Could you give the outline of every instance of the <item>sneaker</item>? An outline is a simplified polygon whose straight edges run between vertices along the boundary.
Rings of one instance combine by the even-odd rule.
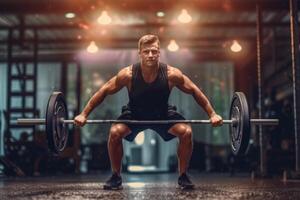
[[[122,189],[122,180],[121,176],[116,173],[114,173],[106,182],[103,187],[104,190],[117,190]]]
[[[194,184],[192,183],[190,179],[187,175],[188,174],[184,173],[183,174],[179,176],[178,181],[178,185],[179,185],[181,189],[192,189],[194,188]]]

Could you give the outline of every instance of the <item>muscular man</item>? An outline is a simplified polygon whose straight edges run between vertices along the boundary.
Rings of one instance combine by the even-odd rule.
[[[222,118],[215,112],[207,98],[195,84],[177,68],[159,62],[160,52],[160,43],[158,37],[154,35],[145,35],[139,39],[138,47],[140,62],[126,67],[118,72],[118,74],[105,83],[92,97],[87,104],[81,114],[75,117],[75,124],[80,126],[84,125],[90,112],[105,99],[106,95],[111,95],[126,87],[129,95],[129,103],[122,108],[122,115],[117,119],[142,120],[180,120],[185,118],[176,111],[176,107],[168,106],[168,100],[171,90],[176,87],[185,93],[192,95],[196,101],[206,112],[213,126],[217,126],[222,124]],[[183,123],[179,123],[160,125],[136,125],[120,123],[116,123],[111,126],[108,142],[108,148],[112,171],[112,175],[108,181],[104,184],[104,189],[120,189],[122,185],[121,170],[121,165],[123,153],[122,139],[124,138],[129,141],[133,141],[137,134],[141,131],[150,128],[156,132],[166,141],[173,139],[174,137],[178,137],[179,141],[178,152],[177,151],[178,159],[179,174],[178,183],[181,188],[193,188],[194,186],[186,173],[192,152],[192,130],[190,124]]]

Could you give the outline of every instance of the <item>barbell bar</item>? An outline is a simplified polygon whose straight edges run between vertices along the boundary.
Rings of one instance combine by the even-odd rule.
[[[109,124],[116,123],[137,124],[144,124],[148,125],[155,124],[166,124],[181,123],[202,124],[209,124],[212,122],[209,120],[88,120],[87,119],[86,124]],[[46,120],[42,118],[21,118],[17,119],[17,124],[22,125],[44,125],[46,122]],[[279,121],[278,119],[250,119],[250,123],[252,124],[265,125],[276,125],[280,122]],[[223,124],[233,124],[233,127],[237,121],[235,120],[223,120]],[[66,120],[62,118],[60,123],[69,124],[74,124],[74,120]]]
[[[48,101],[45,119],[35,118],[23,118],[17,119],[17,124],[22,125],[46,125],[47,140],[49,149],[54,153],[57,154],[64,150],[66,146],[68,137],[68,124],[74,124],[74,120],[68,119],[67,107],[64,96],[61,92],[53,92]],[[230,120],[223,120],[223,124],[230,124],[230,128],[231,148],[234,155],[241,155],[245,154],[249,143],[251,128],[250,124],[271,125],[279,125],[279,119],[249,119],[249,110],[247,101],[245,95],[241,92],[235,92],[232,99],[230,109]],[[141,124],[145,125],[156,124],[191,123],[192,124],[211,124],[210,120],[87,120],[87,124],[119,123],[134,124]]]

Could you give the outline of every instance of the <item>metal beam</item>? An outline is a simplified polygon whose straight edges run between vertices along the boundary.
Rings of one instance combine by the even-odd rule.
[[[128,44],[132,43],[133,44],[137,44],[138,38],[134,37],[134,38],[100,37],[94,37],[92,38],[75,39],[69,38],[47,39],[41,39],[40,37],[38,41],[40,45],[41,44],[80,44],[87,43],[91,41],[93,41],[101,43],[104,45],[117,45]],[[234,40],[254,42],[257,38],[254,36],[225,36],[221,37],[217,36],[212,36],[210,37],[192,37],[188,38],[184,37],[177,37],[175,38],[178,42],[187,44],[192,43],[190,44],[209,45],[215,45],[211,43],[221,43]],[[168,37],[159,36],[161,43],[168,43],[170,39],[169,35]],[[289,37],[279,36],[278,36],[274,39],[281,41],[289,41]],[[25,38],[24,43],[33,43],[35,39],[26,39]],[[20,41],[17,39],[13,39],[11,42],[14,44],[19,44]],[[0,40],[0,45],[6,44],[8,42],[5,40]]]
[[[172,28],[172,27],[176,28],[180,27],[187,28],[195,27],[200,28],[220,28],[224,29],[235,28],[254,28],[255,30],[256,24],[255,22],[243,22],[229,21],[227,22],[204,22],[192,23],[187,25],[181,24],[173,24],[162,22],[150,22],[143,24],[116,25],[109,25],[104,27],[100,25],[98,26],[101,27],[111,29],[121,29],[127,28],[125,29],[142,28],[140,29],[152,27],[153,28],[162,28],[160,27],[168,28]],[[83,29],[81,25],[82,24],[70,24],[64,23],[66,24],[51,24],[33,25],[29,25],[27,24],[22,27],[24,29],[35,29],[39,30],[50,29],[75,29],[81,30]],[[267,22],[263,23],[264,27],[269,27],[267,28],[274,27],[278,27],[289,28],[290,23],[280,22]],[[20,29],[20,27],[18,26],[10,26],[0,25],[0,30],[6,30],[10,28],[13,29]]]
[[[145,0],[142,1],[138,0],[129,0],[125,1],[121,0],[96,0],[92,1],[82,0],[28,0],[24,1],[14,0],[0,0],[0,13],[16,13],[20,14],[29,13],[63,13],[73,11],[71,12],[82,13],[92,11],[96,9],[109,9],[117,11],[123,11],[125,10],[130,12],[134,11],[141,12],[150,12],[176,10],[183,8],[190,8],[194,10],[205,11],[225,11],[229,12],[234,11],[255,11],[256,1],[264,11],[269,10],[288,10],[288,0],[217,0],[189,0],[188,2],[179,0],[165,0],[161,1]]]
[[[47,54],[41,53],[39,54],[38,61],[39,63],[44,62],[52,62],[67,61],[71,62],[74,61],[78,61],[78,57],[76,57],[78,53],[77,51],[72,51],[74,52],[58,53],[54,53],[56,52],[50,53],[45,53]],[[217,52],[219,53],[214,52],[208,53],[210,52],[204,52],[195,50],[193,53],[198,55],[196,59],[199,61],[230,61],[232,58],[225,51],[223,52]],[[17,61],[22,62],[32,62],[32,57],[28,56],[26,57],[20,57],[12,59],[12,61],[17,62]],[[7,62],[7,58],[3,57],[0,53],[0,62]]]

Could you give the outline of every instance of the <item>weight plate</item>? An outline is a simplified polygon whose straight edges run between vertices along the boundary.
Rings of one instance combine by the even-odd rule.
[[[49,99],[47,106],[46,117],[46,129],[48,144],[49,149],[54,153],[57,154],[65,149],[67,143],[68,137],[68,129],[67,124],[61,123],[61,119],[68,119],[68,115],[66,103],[63,94],[60,92],[53,92]]]
[[[234,155],[244,155],[247,149],[249,142],[251,129],[248,104],[245,96],[244,93],[240,92],[235,92],[232,99],[231,103],[230,112],[230,118],[236,123],[232,123],[230,127],[231,141],[231,148]]]

